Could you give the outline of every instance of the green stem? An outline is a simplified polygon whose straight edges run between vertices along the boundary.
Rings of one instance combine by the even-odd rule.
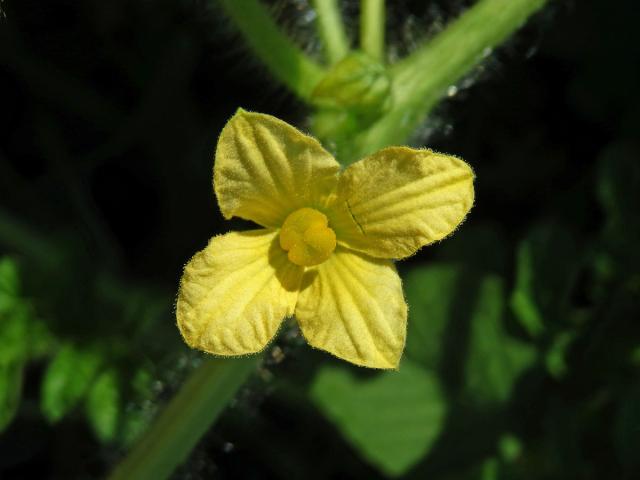
[[[308,57],[285,35],[280,30],[264,6],[257,0],[220,0],[221,5],[242,34],[244,39],[255,55],[262,61],[275,77],[297,95],[304,99],[309,99],[314,86],[324,77],[324,69]]]
[[[391,110],[370,128],[354,139],[353,149],[347,161],[353,161],[367,154],[389,145],[405,143],[430,111],[445,94],[448,87],[453,85],[466,75],[483,59],[483,55],[501,43],[524,24],[527,18],[542,7],[548,0],[480,0],[429,42],[392,68],[394,104]]]
[[[337,0],[313,0],[313,6],[317,13],[317,29],[324,46],[326,57],[330,64],[336,63],[346,56],[349,51],[349,43],[344,28]]]
[[[381,62],[384,62],[385,21],[385,0],[361,0],[360,31],[360,45],[362,50],[373,58]]]
[[[111,480],[162,480],[168,478],[176,468],[185,461],[190,452],[232,399],[238,390],[256,368],[260,355],[233,359],[207,359],[199,367],[194,370],[175,396],[125,459],[118,465],[109,478]]]

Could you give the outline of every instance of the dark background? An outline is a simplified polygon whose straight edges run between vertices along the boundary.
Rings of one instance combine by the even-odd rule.
[[[221,127],[238,107],[273,114],[303,128],[307,125],[307,108],[276,84],[247,50],[213,1],[58,1],[8,0],[1,4],[7,15],[0,23],[0,219],[33,235],[54,251],[24,244],[18,236],[0,236],[0,252],[17,256],[23,266],[25,289],[58,336],[80,342],[96,337],[127,338],[119,363],[147,361],[163,387],[151,395],[154,403],[168,396],[188,367],[175,367],[175,361],[194,358],[183,349],[173,324],[171,307],[183,263],[213,235],[246,225],[222,220],[212,192],[212,154]],[[596,191],[604,154],[614,148],[638,162],[638,122],[640,111],[640,30],[633,0],[554,1],[462,83],[457,95],[444,101],[418,135],[418,143],[465,158],[477,172],[477,204],[458,236],[475,227],[488,229],[503,240],[500,246],[487,243],[427,249],[401,265],[401,270],[448,254],[461,258],[501,256],[505,272],[512,272],[517,241],[538,221],[563,225],[583,247],[600,232],[606,219]],[[330,424],[278,382],[257,379],[241,394],[241,408],[228,413],[175,478],[206,478],[213,471],[222,478],[280,478],[305,473],[311,478],[372,478],[380,475],[361,461]],[[0,438],[0,478],[93,478],[102,476],[122,451],[117,445],[99,445],[80,417],[72,416],[56,426],[47,426],[36,413],[43,364],[34,363],[28,371],[22,410],[13,425]],[[403,54],[428,32],[428,25],[454,17],[470,2],[389,2],[389,40],[396,53]],[[601,434],[611,414],[605,409],[601,422],[580,436],[576,464],[589,463],[589,470],[535,469],[533,478],[615,478],[622,470],[610,441]],[[134,317],[122,317],[122,306],[96,297],[96,278],[116,278],[118,283],[148,293],[162,310],[152,328],[139,330]],[[608,349],[599,344],[573,361],[579,375],[552,394],[577,401],[598,382],[627,382],[611,366],[589,375]],[[271,2],[281,24],[311,53],[319,51],[312,27],[303,17],[305,1]],[[323,355],[285,342],[286,360],[272,369],[276,377],[304,385]],[[630,246],[635,226],[621,231],[616,241],[603,247],[624,265],[599,298],[597,308],[606,310],[613,284],[637,272]],[[592,306],[590,273],[584,273],[572,293],[575,306]],[[523,432],[544,442],[544,435],[524,419]],[[638,340],[636,327],[627,324],[617,335]],[[358,7],[347,1],[346,15],[354,25]]]

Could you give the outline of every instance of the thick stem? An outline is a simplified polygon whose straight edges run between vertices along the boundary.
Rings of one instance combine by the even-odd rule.
[[[162,480],[168,478],[171,474],[186,458],[199,440],[215,421],[256,367],[261,356],[253,356],[231,359],[207,359],[194,370],[175,396],[125,459],[118,465],[109,478],[111,480]]]
[[[323,43],[327,59],[330,64],[334,64],[346,56],[349,51],[349,42],[346,35],[340,11],[337,0],[313,0],[313,6],[317,13],[317,27],[318,33]]]
[[[261,60],[274,76],[297,95],[304,99],[309,99],[314,86],[324,77],[324,70],[316,63],[307,56],[282,33],[269,14],[266,8],[257,0],[220,0],[220,3],[241,33],[244,40],[252,50],[255,55]]]
[[[393,88],[393,107],[385,116],[355,139],[354,148],[347,162],[353,161],[367,154],[389,145],[405,143],[439,100],[444,96],[448,87],[453,85],[466,75],[482,60],[484,55],[503,41],[524,24],[527,18],[542,7],[548,0],[480,0],[429,42],[392,68]]]
[[[383,63],[384,59],[385,23],[385,0],[361,0],[360,29],[360,45],[362,50],[370,56]]]

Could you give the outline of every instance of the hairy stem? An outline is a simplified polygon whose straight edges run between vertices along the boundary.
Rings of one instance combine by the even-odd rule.
[[[253,356],[231,359],[208,359],[195,369],[174,397],[124,460],[118,465],[109,478],[111,480],[162,480],[168,478],[175,469],[186,459],[201,437],[215,421],[256,367],[260,357]]]
[[[412,54],[392,67],[394,103],[392,109],[371,127],[356,138],[348,163],[388,145],[405,143],[431,110],[444,95],[448,87],[453,85],[466,75],[482,60],[485,53],[498,45],[523,25],[527,18],[542,7],[548,0],[480,0],[444,30]]]
[[[242,34],[243,38],[255,55],[259,58],[275,77],[289,88],[294,93],[304,99],[308,99],[314,87],[324,77],[324,69],[312,60],[285,35],[281,32],[265,7],[259,0],[220,0],[221,5]]]
[[[385,22],[385,0],[361,0],[360,31],[360,45],[362,50],[373,58],[381,62],[384,61]]]
[[[329,63],[333,64],[341,60],[349,51],[349,43],[344,28],[337,0],[313,0],[313,6],[317,13],[317,29],[324,46],[326,56]]]

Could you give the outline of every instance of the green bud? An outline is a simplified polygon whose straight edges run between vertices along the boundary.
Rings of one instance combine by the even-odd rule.
[[[390,106],[391,98],[391,80],[385,66],[381,64],[362,52],[353,52],[332,67],[328,73],[312,92],[312,97],[321,107],[351,110],[358,114],[373,115],[381,113]]]

